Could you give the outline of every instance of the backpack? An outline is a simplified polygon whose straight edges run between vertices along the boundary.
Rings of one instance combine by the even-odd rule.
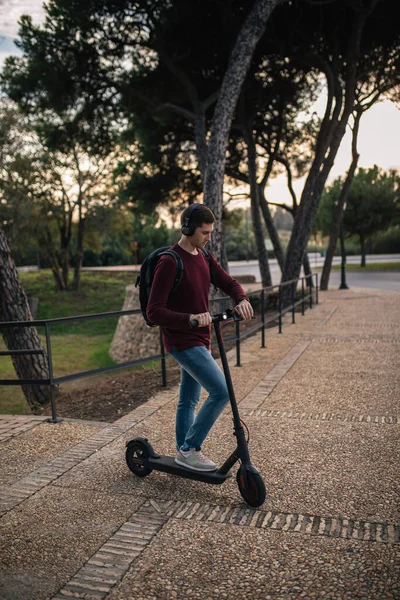
[[[157,326],[149,320],[147,316],[147,307],[156,266],[161,256],[166,255],[170,255],[175,259],[176,267],[176,272],[174,284],[171,293],[177,290],[183,278],[184,268],[183,262],[181,257],[176,251],[172,250],[168,247],[162,247],[155,250],[148,255],[143,262],[140,269],[140,273],[136,280],[135,287],[139,287],[139,294],[140,308],[143,316],[147,324],[151,327]],[[201,251],[208,262],[211,271],[210,260],[210,256],[207,250],[201,247]]]

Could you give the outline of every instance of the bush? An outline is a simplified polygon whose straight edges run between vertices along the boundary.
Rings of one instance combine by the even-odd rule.
[[[400,253],[400,225],[392,227],[385,232],[381,232],[377,234],[373,237],[372,244],[372,253],[381,254]]]

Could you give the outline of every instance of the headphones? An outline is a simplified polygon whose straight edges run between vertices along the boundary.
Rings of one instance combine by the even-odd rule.
[[[196,228],[194,224],[190,222],[191,216],[195,209],[200,206],[204,205],[200,203],[192,203],[187,210],[187,212],[182,225],[181,230],[182,234],[186,236],[190,236],[194,235]]]

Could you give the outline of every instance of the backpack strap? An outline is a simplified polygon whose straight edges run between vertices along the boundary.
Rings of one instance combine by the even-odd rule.
[[[161,258],[162,255],[167,255],[171,256],[175,259],[176,267],[176,273],[175,278],[174,285],[171,292],[174,292],[179,286],[182,280],[183,276],[184,269],[183,262],[181,257],[178,253],[173,250],[167,250],[159,254]]]
[[[210,271],[210,281],[214,286],[217,291],[217,287],[214,280],[213,270],[210,257],[210,253],[204,248],[201,248],[200,250],[206,259],[208,263]]]

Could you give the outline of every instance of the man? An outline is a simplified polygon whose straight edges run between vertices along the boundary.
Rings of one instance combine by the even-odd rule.
[[[184,267],[183,278],[177,290],[172,292],[176,273],[175,259],[169,255],[162,255],[155,270],[147,311],[148,319],[162,327],[164,345],[181,367],[181,385],[176,417],[176,438],[177,452],[176,463],[197,471],[214,471],[217,465],[203,454],[201,447],[212,426],[228,402],[229,398],[225,377],[213,358],[210,351],[211,317],[209,311],[209,292],[212,272],[213,283],[234,300],[236,312],[246,321],[253,316],[253,309],[241,285],[224,270],[210,253],[208,261],[201,250],[209,241],[214,228],[215,218],[211,210],[202,204],[192,204],[181,214],[182,238],[171,248],[181,256]],[[195,417],[195,412],[203,386],[209,395]],[[190,320],[198,320],[198,327],[191,327]]]

